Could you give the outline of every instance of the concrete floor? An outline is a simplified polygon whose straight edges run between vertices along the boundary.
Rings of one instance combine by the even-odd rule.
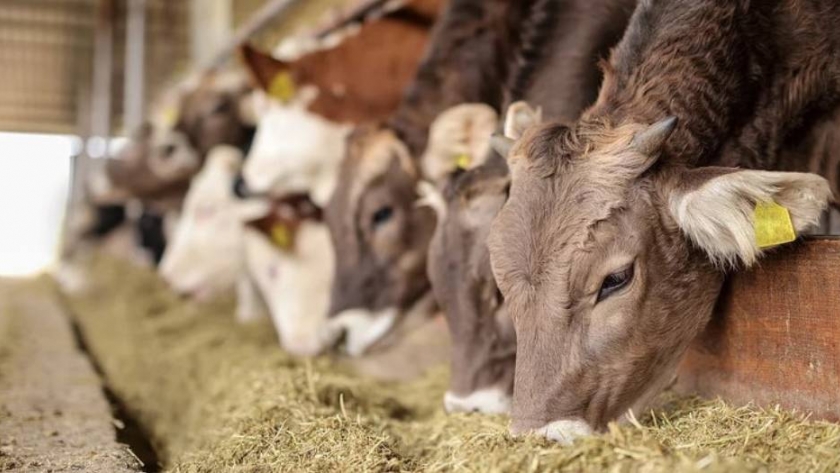
[[[119,422],[114,421],[99,378],[86,356],[77,346],[70,324],[57,295],[46,281],[20,281],[0,280],[0,471],[41,472],[75,471],[113,473],[142,471],[141,464],[126,446],[116,442],[116,429]]]

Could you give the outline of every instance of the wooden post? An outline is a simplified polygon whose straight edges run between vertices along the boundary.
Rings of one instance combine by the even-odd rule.
[[[752,402],[766,406],[777,405],[810,413],[816,418],[840,421],[840,238],[812,238],[778,250],[760,263],[756,269],[737,273],[728,281],[714,317],[706,330],[690,348],[681,367],[677,390],[708,396],[719,396],[738,405]]]

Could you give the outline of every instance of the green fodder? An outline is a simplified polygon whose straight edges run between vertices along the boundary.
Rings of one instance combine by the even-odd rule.
[[[294,360],[279,349],[269,321],[241,327],[233,321],[231,300],[201,306],[184,302],[169,293],[154,274],[99,257],[91,268],[95,281],[93,290],[69,301],[90,348],[99,361],[111,387],[147,430],[169,472],[375,471],[840,471],[840,426],[810,420],[781,409],[737,408],[721,402],[668,396],[662,409],[621,426],[611,425],[607,433],[561,447],[533,437],[511,438],[506,416],[445,415],[440,406],[448,375],[442,367],[415,381],[401,384],[380,382],[355,376],[349,369],[324,358],[307,361]]]

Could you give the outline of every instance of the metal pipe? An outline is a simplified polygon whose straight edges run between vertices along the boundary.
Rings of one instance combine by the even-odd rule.
[[[145,55],[146,0],[128,0],[126,31],[124,100],[123,110],[124,114],[124,128],[130,132],[140,127],[144,117]]]
[[[302,0],[270,0],[263,5],[260,9],[250,17],[248,21],[239,28],[234,34],[232,39],[228,45],[223,48],[216,56],[210,67],[221,65],[233,54],[237,47],[251,37],[258,33],[277,17],[282,15]]]

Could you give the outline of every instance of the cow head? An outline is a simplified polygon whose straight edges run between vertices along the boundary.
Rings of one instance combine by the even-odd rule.
[[[242,175],[250,192],[281,196],[292,193],[309,193],[317,204],[324,205],[335,186],[337,166],[345,153],[345,142],[352,125],[384,119],[397,107],[405,85],[413,75],[428,35],[427,27],[403,20],[395,13],[340,32],[324,40],[320,47],[289,61],[279,60],[247,46],[240,48],[241,57],[260,91],[259,124],[255,141]]]
[[[776,224],[797,234],[816,222],[831,195],[826,181],[817,175],[718,168],[696,168],[656,161],[677,123],[673,117],[654,124],[625,123],[615,124],[587,117],[573,126],[536,123],[525,114],[508,114],[507,138],[496,138],[496,147],[506,155],[512,178],[509,198],[494,222],[488,239],[493,271],[516,330],[517,348],[512,431],[536,431],[561,443],[605,427],[607,422],[643,405],[673,379],[675,368],[689,343],[707,323],[721,287],[725,269],[753,264],[765,249],[757,243],[757,233]],[[770,221],[755,209],[774,203]]]
[[[221,146],[213,149],[204,168],[193,180],[184,204],[182,216],[176,228],[174,239],[167,247],[159,269],[160,273],[173,289],[182,294],[201,299],[207,299],[219,293],[233,288],[243,269],[242,248],[242,219],[252,218],[268,211],[263,202],[241,201],[233,195],[232,182],[241,166],[242,154],[237,148]]]
[[[345,148],[345,140],[352,126],[332,121],[311,111],[310,107],[319,94],[315,85],[296,83],[291,71],[291,63],[281,61],[247,46],[242,48],[242,57],[259,87],[255,99],[258,121],[257,129],[247,162],[243,169],[243,177],[249,192],[256,194],[268,194],[278,196],[300,193],[310,193],[317,205],[324,205],[335,185],[336,172]]]
[[[497,127],[498,117],[493,108],[482,104],[466,104],[454,107],[441,114],[431,126],[428,148],[422,159],[425,176],[436,183],[425,187],[427,194],[424,200],[437,210],[438,222],[428,253],[428,273],[435,296],[445,315],[452,337],[451,380],[444,401],[447,411],[477,411],[489,413],[508,412],[512,393],[515,355],[515,336],[491,271],[486,239],[493,218],[506,200],[509,181],[504,162],[484,163],[489,154],[490,137]]]
[[[249,144],[253,134],[253,110],[249,86],[243,76],[227,72],[212,72],[198,78],[193,78],[182,85],[175,95],[158,106],[152,123],[146,123],[137,130],[115,160],[109,160],[106,168],[107,186],[146,201],[158,201],[172,197],[179,202],[188,187],[190,179],[200,170],[208,151],[217,145],[229,145],[244,149]]]
[[[291,353],[298,356],[314,356],[323,350],[324,344],[321,335],[321,329],[326,317],[329,290],[333,271],[333,256],[328,230],[322,221],[320,208],[306,195],[293,195],[272,202],[270,213],[262,218],[248,222],[245,232],[245,258],[249,275],[255,283],[267,304],[282,346]]]
[[[336,269],[331,298],[329,336],[337,340],[344,336],[347,352],[352,355],[359,355],[390,331],[405,313],[428,294],[430,289],[426,273],[426,254],[435,224],[434,211],[426,206],[418,206],[419,169],[405,146],[389,129],[378,127],[363,127],[354,132],[340,170],[341,179],[326,209],[326,220],[331,232],[336,253]]]

